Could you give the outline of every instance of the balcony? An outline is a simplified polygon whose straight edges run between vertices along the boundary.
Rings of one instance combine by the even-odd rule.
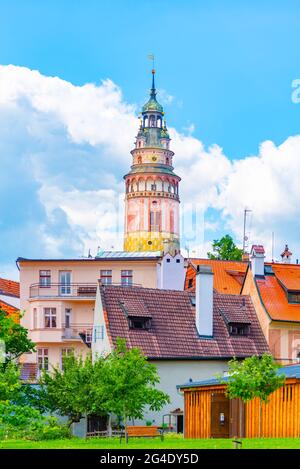
[[[30,285],[29,298],[32,299],[50,299],[56,298],[62,300],[66,299],[67,300],[85,300],[89,299],[94,300],[96,297],[97,287],[97,283],[72,283],[68,284],[56,283],[52,283],[48,286],[43,286],[38,283]]]
[[[86,344],[89,348],[91,346],[92,336],[92,324],[87,323],[85,324],[75,324],[68,328],[67,329],[63,323],[61,328],[50,328],[32,329],[30,335],[31,340],[37,343],[53,343],[82,342]]]

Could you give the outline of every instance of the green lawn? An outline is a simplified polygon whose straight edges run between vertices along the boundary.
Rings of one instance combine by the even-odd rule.
[[[125,448],[132,449],[157,449],[161,448],[176,449],[233,449],[233,444],[231,439],[184,439],[180,436],[176,435],[166,435],[165,439],[162,443],[159,438],[131,438],[127,446],[124,439],[121,444],[118,438],[112,438],[90,439],[87,440],[76,438],[61,440],[35,441],[21,440],[4,440],[0,441],[0,449],[7,449],[77,449],[120,449]],[[243,439],[243,448],[248,449],[283,449],[300,448],[300,439],[285,438],[271,439],[265,439]]]

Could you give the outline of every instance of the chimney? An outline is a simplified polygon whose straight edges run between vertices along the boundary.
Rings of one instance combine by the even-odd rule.
[[[264,276],[264,265],[265,251],[263,246],[261,245],[253,245],[251,249],[250,257],[251,263],[251,268],[253,276]]]
[[[196,284],[196,325],[199,336],[209,337],[213,337],[213,273],[211,267],[208,265],[197,265]]]

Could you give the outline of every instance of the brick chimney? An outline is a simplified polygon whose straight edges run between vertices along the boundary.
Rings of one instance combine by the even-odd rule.
[[[264,265],[265,251],[263,246],[261,245],[253,245],[251,249],[250,255],[251,267],[252,273],[254,277],[257,276],[264,276]]]
[[[208,265],[197,265],[195,301],[196,299],[196,325],[199,336],[209,337],[213,337],[213,273],[211,267]]]

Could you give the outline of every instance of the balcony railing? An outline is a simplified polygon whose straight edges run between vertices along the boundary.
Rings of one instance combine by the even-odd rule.
[[[66,298],[96,298],[97,284],[95,283],[72,283],[68,284],[60,283],[52,283],[48,286],[44,286],[38,283],[31,285],[29,294],[30,298],[47,298],[51,297]]]

